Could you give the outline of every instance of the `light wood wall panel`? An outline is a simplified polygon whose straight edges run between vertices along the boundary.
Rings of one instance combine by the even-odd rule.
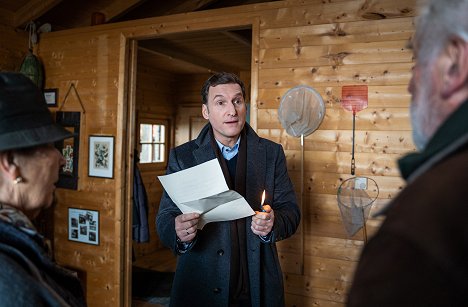
[[[362,246],[363,236],[362,230],[350,239],[345,231],[338,205],[336,194],[340,183],[350,177],[352,134],[352,114],[340,107],[341,85],[365,84],[369,88],[369,106],[356,114],[356,173],[376,180],[380,188],[379,199],[375,202],[373,213],[381,208],[402,189],[404,184],[399,175],[396,162],[401,155],[414,149],[411,139],[411,127],[408,116],[409,95],[406,91],[412,64],[412,53],[406,46],[413,32],[412,9],[402,9],[405,13],[400,15],[395,9],[404,3],[379,3],[384,12],[395,12],[394,18],[362,21],[362,10],[368,2],[354,2],[317,5],[308,7],[287,8],[276,10],[276,18],[265,21],[260,32],[258,114],[257,119],[259,134],[281,143],[285,148],[291,177],[298,193],[300,185],[304,185],[303,213],[304,235],[304,272],[300,278],[296,273],[299,259],[291,245],[299,245],[300,241],[295,237],[285,250],[279,247],[283,268],[286,273],[286,292],[293,295],[288,303],[303,306],[344,304],[356,262]],[[318,131],[305,138],[304,151],[304,177],[301,178],[301,147],[299,139],[287,135],[280,124],[277,111],[282,97],[288,89],[301,84],[311,86],[317,90],[324,99],[326,106],[325,118]],[[323,248],[321,256],[310,254],[325,240],[340,240],[348,245],[335,247],[329,245]],[[382,220],[378,218],[369,218],[366,229],[368,238],[376,232]],[[335,259],[337,250],[351,256]],[[303,14],[304,19],[292,17]],[[348,242],[362,242],[358,246]],[[315,13],[317,18],[307,18]]]
[[[174,90],[175,78],[173,74],[140,64],[137,70],[136,97],[137,124],[136,131],[137,136],[139,135],[138,130],[140,121],[155,119],[168,119],[170,123],[176,111],[176,103],[174,99]],[[141,257],[152,254],[163,247],[158,236],[155,223],[157,211],[159,210],[159,203],[163,190],[157,176],[165,174],[165,166],[157,167],[149,166],[146,164],[139,164],[139,168],[148,198],[148,222],[150,239],[149,242],[140,243],[134,242],[133,249],[136,261]],[[139,139],[135,139],[135,144],[138,146]],[[173,129],[171,125],[167,128]]]
[[[412,141],[411,131],[361,131],[359,130],[355,132],[355,149],[357,158],[361,152],[363,153],[400,154],[406,153],[415,149],[414,145]],[[352,131],[346,130],[324,130],[320,129],[315,131],[314,133],[305,138],[304,146],[305,150],[328,151],[337,152],[341,151],[351,153],[352,147]],[[300,139],[287,134],[285,130],[279,129],[259,129],[258,134],[282,144],[285,149],[301,150]]]
[[[89,306],[123,306],[122,290],[126,282],[121,272],[124,261],[122,253],[126,238],[122,223],[126,222],[120,196],[124,188],[121,180],[125,167],[122,158],[126,133],[118,127],[125,127],[126,93],[120,86],[125,84],[124,65],[125,39],[146,38],[173,33],[252,24],[258,22],[257,53],[252,55],[255,63],[252,74],[256,101],[252,102],[259,135],[282,144],[286,151],[288,168],[297,194],[304,183],[302,232],[279,244],[280,257],[283,265],[287,306],[343,306],[363,242],[362,231],[351,238],[346,235],[337,204],[336,193],[341,182],[352,176],[349,172],[352,131],[352,114],[341,109],[341,86],[355,84],[369,85],[369,107],[356,115],[356,150],[357,172],[375,180],[381,189],[372,211],[380,209],[403,188],[404,184],[396,168],[396,160],[407,152],[414,150],[407,107],[410,99],[406,87],[411,76],[412,56],[405,44],[413,33],[413,19],[415,15],[415,1],[397,0],[368,1],[320,0],[289,0],[126,22],[44,34],[39,51],[45,63],[48,87],[59,87],[59,102],[71,82],[75,83],[87,110],[83,120],[80,156],[80,182],[78,191],[59,190],[60,204],[56,211],[56,256],[60,263],[85,272]],[[317,89],[326,102],[326,116],[318,130],[304,140],[304,176],[301,176],[300,157],[302,150],[299,139],[288,135],[278,122],[277,111],[282,96],[290,88],[301,84],[309,85]],[[103,133],[116,135],[116,158],[115,179],[87,178],[87,135]],[[66,239],[66,208],[70,206],[100,211],[102,221],[101,238],[104,244],[92,246],[70,242]],[[197,99],[199,88],[194,82],[180,96],[180,102],[189,104]],[[155,83],[142,84],[137,93],[138,98],[149,102]],[[147,103],[139,106],[139,112],[153,113],[168,110],[166,105]],[[378,228],[382,219],[370,218],[366,229],[370,237]],[[66,104],[65,110],[78,110],[79,105],[74,97]],[[154,195],[162,191],[151,183]],[[146,180],[152,180],[156,174],[147,174]],[[180,89],[178,80],[174,87]]]
[[[368,99],[369,105],[376,107],[400,107],[407,108],[409,105],[410,94],[406,91],[407,85],[385,86],[378,86],[368,85]],[[278,88],[276,89],[263,89],[259,90],[260,99],[258,101],[258,108],[275,108],[281,101],[282,96],[286,93],[289,88]],[[325,102],[327,107],[339,106],[341,98],[341,87],[339,86],[329,85],[331,86],[314,86],[314,89],[321,95]]]
[[[115,51],[120,49],[120,36],[116,33],[101,36],[95,34],[83,33],[79,35],[67,36],[56,39],[48,39],[46,34],[42,36],[39,53],[44,63],[46,74],[46,88],[58,88],[58,107],[50,109],[54,111],[81,111],[79,166],[78,174],[79,180],[78,191],[58,189],[58,205],[55,211],[55,232],[54,236],[55,256],[58,263],[78,271],[85,282],[88,305],[114,306],[120,304],[122,291],[121,280],[121,265],[123,258],[121,236],[123,230],[122,205],[118,204],[122,190],[121,184],[123,151],[122,142],[122,132],[118,128],[119,115],[118,103],[119,53]],[[111,179],[88,177],[88,135],[115,135],[114,154],[114,177]],[[100,237],[98,246],[68,241],[68,207],[99,211]],[[76,93],[72,90],[65,102],[65,95],[73,82],[84,107],[83,111]]]
[[[205,81],[209,78],[211,74],[200,74],[196,75],[177,75],[177,94],[174,98],[177,100],[178,108],[176,117],[175,134],[175,146],[180,145],[194,138],[192,134],[192,122],[195,120],[200,122],[203,118],[201,113],[202,105],[202,100],[200,92]]]
[[[284,28],[266,28],[261,31],[260,36],[260,48],[265,49],[272,49],[281,48],[287,46],[293,46],[297,49],[303,46],[340,45],[350,43],[385,42],[403,40],[409,40],[414,30],[414,21],[411,16],[406,18],[402,18],[371,20],[348,22],[341,22],[312,25],[289,26]]]

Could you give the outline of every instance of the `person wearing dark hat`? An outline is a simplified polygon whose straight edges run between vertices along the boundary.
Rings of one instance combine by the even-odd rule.
[[[42,210],[51,206],[54,199],[55,184],[58,180],[59,169],[65,162],[63,156],[54,146],[54,142],[73,136],[70,132],[54,122],[40,90],[24,75],[17,73],[1,72],[0,77],[0,279],[0,306],[86,306],[84,294],[79,280],[74,273],[57,265],[52,259],[46,240],[34,227],[32,221]]]

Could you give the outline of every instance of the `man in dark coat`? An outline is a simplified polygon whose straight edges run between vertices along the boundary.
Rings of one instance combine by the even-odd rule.
[[[364,248],[348,298],[348,306],[468,306],[468,192],[468,107],[468,0],[431,0],[423,9],[419,18],[413,42],[416,61],[409,90],[412,95],[411,114],[414,141],[419,151],[405,157],[398,162],[401,172],[408,185],[384,210],[386,219],[377,233]]]
[[[167,193],[163,193],[157,218],[157,229],[162,242],[173,250],[179,257],[171,297],[171,306],[284,306],[283,278],[275,243],[294,234],[300,221],[300,214],[292,184],[288,175],[285,156],[281,145],[259,137],[245,121],[246,116],[245,91],[243,83],[235,75],[228,73],[218,73],[208,79],[202,89],[202,114],[209,122],[202,130],[197,139],[184,144],[171,150],[167,173],[173,173],[217,158],[229,188],[235,190],[245,198],[256,214],[253,216],[232,221],[208,223],[202,230],[197,229],[199,215],[195,213],[183,214],[170,199]],[[266,201],[262,211],[260,207],[262,191],[266,190]]]

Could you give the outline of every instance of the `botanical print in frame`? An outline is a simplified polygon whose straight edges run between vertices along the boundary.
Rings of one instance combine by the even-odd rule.
[[[89,171],[88,175],[91,177],[113,178],[114,148],[114,136],[89,136]]]

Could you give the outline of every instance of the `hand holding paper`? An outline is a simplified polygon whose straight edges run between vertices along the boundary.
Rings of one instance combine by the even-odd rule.
[[[198,229],[202,229],[208,222],[225,221],[233,220],[256,214],[245,200],[237,191],[229,190],[217,158],[209,161],[193,167],[171,174],[158,177],[164,188],[172,200],[183,213],[197,212],[201,214]]]

